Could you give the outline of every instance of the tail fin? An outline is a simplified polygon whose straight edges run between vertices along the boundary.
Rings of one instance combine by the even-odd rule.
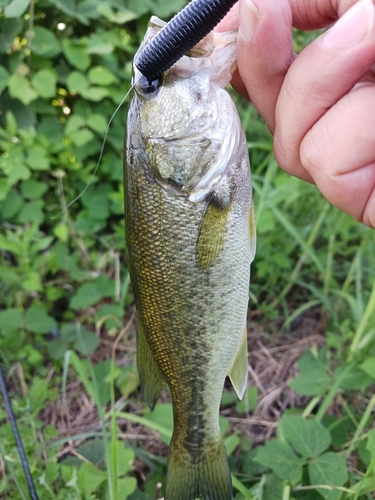
[[[182,449],[173,445],[173,437],[172,439],[168,463],[165,496],[165,500],[194,500],[198,499],[209,500],[232,500],[232,489],[231,476],[228,464],[224,442],[220,437],[215,445],[203,450],[199,456],[190,454],[187,450]]]

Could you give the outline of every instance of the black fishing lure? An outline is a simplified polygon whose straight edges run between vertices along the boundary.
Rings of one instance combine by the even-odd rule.
[[[147,79],[150,82],[157,80],[159,76],[176,62],[208,34],[223,18],[237,0],[193,0],[169,22],[145,48],[135,62],[138,69]]]

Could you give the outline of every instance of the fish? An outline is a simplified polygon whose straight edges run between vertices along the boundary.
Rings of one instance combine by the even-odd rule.
[[[216,33],[212,32],[155,81],[150,82],[133,66],[134,88],[127,117],[124,165],[125,217],[127,262],[134,294],[137,314],[137,363],[142,396],[152,411],[166,382],[170,388],[173,412],[173,432],[169,449],[164,500],[232,500],[231,476],[219,424],[219,408],[224,384],[227,374],[239,398],[243,397],[247,382],[247,333],[246,324],[251,263],[255,253],[255,221],[246,138],[233,100],[225,89],[236,66],[236,32]],[[135,58],[166,24],[153,16]]]

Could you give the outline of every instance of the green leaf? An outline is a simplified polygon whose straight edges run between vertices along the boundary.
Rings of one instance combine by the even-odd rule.
[[[81,72],[77,71],[73,71],[68,75],[67,80],[67,84],[68,88],[71,92],[80,93],[87,88],[88,88],[89,84],[87,77]]]
[[[91,87],[87,89],[86,89],[81,92],[81,95],[85,98],[96,102],[100,101],[105,97],[109,95],[109,93],[108,89],[101,87]]]
[[[375,357],[370,357],[365,360],[365,361],[361,363],[360,368],[368,375],[373,379],[375,379]]]
[[[56,88],[57,76],[55,71],[50,69],[42,69],[36,73],[32,79],[32,84],[38,92],[39,96],[45,98],[51,98],[55,96],[56,92]]]
[[[3,333],[15,332],[23,327],[24,320],[23,319],[23,311],[15,308],[11,308],[6,310],[0,311],[0,328]]]
[[[93,333],[85,330],[83,330],[77,335],[77,339],[74,345],[75,349],[84,355],[88,355],[95,351],[95,349],[99,346],[100,342],[100,338]]]
[[[52,58],[61,52],[60,44],[58,40],[52,31],[45,28],[41,26],[34,26],[34,35],[32,39],[31,48],[32,52],[38,55],[43,56],[47,58]]]
[[[331,383],[331,380],[327,372],[329,361],[327,358],[326,350],[322,349],[316,351],[310,350],[305,353],[298,362],[298,367],[301,373],[301,374],[294,379],[290,384],[293,389],[300,394],[310,396],[319,395],[327,391]]]
[[[47,150],[43,147],[37,144],[30,147],[27,159],[27,163],[32,169],[37,170],[49,170],[49,160],[47,154]]]
[[[10,76],[8,71],[7,71],[5,67],[0,65],[0,94],[5,87],[6,89],[7,83],[8,85],[9,76]]]
[[[92,115],[91,115],[87,122],[87,125],[93,130],[99,133],[104,133],[107,127],[107,119],[102,115],[98,114],[94,114]]]
[[[122,441],[118,441],[116,446],[117,452],[117,461],[116,459],[117,467],[117,472],[116,470],[117,478],[124,475],[131,470],[135,457],[135,453],[131,449],[126,447]],[[110,446],[111,453],[109,454],[113,455],[113,450]],[[123,498],[127,498],[122,496],[121,496]]]
[[[28,79],[18,74],[15,74],[10,77],[8,84],[9,92],[11,96],[18,99],[23,103],[27,105],[32,101],[36,99],[38,96],[37,92],[33,89]]]
[[[137,15],[133,12],[124,9],[120,11],[114,12],[111,6],[107,4],[100,4],[97,9],[99,13],[110,21],[114,23],[121,24],[128,22],[137,18]]]
[[[90,69],[90,70],[88,74],[89,79],[93,84],[98,85],[109,85],[117,81],[117,79],[113,73],[109,70],[106,68],[102,66],[97,66]]]
[[[309,396],[319,395],[322,394],[328,390],[330,385],[330,378],[324,369],[316,369],[308,373],[303,373],[299,375],[290,383],[290,387],[300,394],[302,395]]]
[[[81,147],[88,143],[89,142],[95,137],[93,133],[89,130],[85,128],[75,132],[72,137],[72,141],[76,146]]]
[[[68,135],[72,135],[86,124],[86,120],[81,116],[76,114],[74,115],[69,117],[66,123],[65,130],[65,134]]]
[[[70,306],[74,309],[83,309],[92,306],[98,302],[102,299],[102,295],[98,289],[95,282],[89,282],[91,283],[86,283],[80,286],[77,291],[73,296],[70,302]]]
[[[10,4],[4,9],[4,13],[6,17],[11,18],[16,17],[20,17],[25,12],[28,7],[30,3],[30,0],[12,0]]]
[[[318,457],[309,463],[308,469],[311,485],[343,486],[348,477],[347,472],[346,463],[344,459],[340,454],[332,452],[328,452]],[[342,491],[332,489],[332,490],[320,488],[316,490],[327,500],[339,500],[342,495]]]
[[[82,24],[87,25],[89,24],[88,19],[84,16],[77,12],[77,8],[76,3],[72,0],[50,0],[51,3],[56,6],[59,10],[63,12],[70,17],[79,20]]]
[[[43,290],[40,279],[40,275],[39,272],[35,271],[29,271],[26,279],[22,281],[22,285],[24,289],[25,290],[29,292],[40,292]]]
[[[172,434],[173,428],[173,414],[172,405],[169,403],[160,403],[156,405],[154,412],[148,411],[145,414],[145,419],[154,423],[162,425],[164,428],[168,430],[165,434],[161,433],[161,439],[165,444],[169,444],[170,438]]]
[[[25,198],[32,199],[36,199],[41,197],[48,189],[48,185],[42,182],[34,180],[35,179],[30,179],[23,182],[22,182],[21,186],[21,190],[22,194]]]
[[[24,204],[22,208],[17,217],[17,221],[21,223],[31,222],[38,225],[42,223],[44,219],[43,208],[45,203],[41,200],[35,200]]]
[[[36,333],[40,333],[44,334],[49,333],[56,327],[56,321],[51,317],[47,313],[43,307],[39,306],[32,306],[26,311],[25,318],[25,323],[27,330]]]
[[[272,439],[265,444],[267,445],[259,447],[254,459],[256,461],[270,468],[279,477],[293,483],[297,483],[302,478],[302,463],[298,457],[288,445],[287,443],[281,442],[275,439]]]
[[[87,53],[86,46],[81,44],[72,42],[66,38],[63,42],[63,50],[65,55],[67,59],[72,65],[78,69],[82,70],[86,70],[90,66],[91,60],[90,56]]]
[[[236,402],[236,410],[238,414],[241,414],[250,411],[254,409],[256,405],[258,397],[258,390],[256,386],[250,386],[252,387],[248,387],[246,391],[242,400]]]
[[[364,390],[373,383],[373,379],[358,366],[353,364],[352,368],[350,370],[340,383],[340,388],[346,390]],[[334,373],[335,378],[339,378],[343,372],[348,366],[348,364],[342,364],[338,366]]]
[[[17,215],[21,209],[24,203],[24,201],[15,189],[12,189],[8,194],[1,206],[1,217],[3,220],[7,220],[11,219]]]
[[[84,462],[81,466],[79,470],[78,477],[78,482],[80,486],[80,490],[85,493],[85,498],[93,498],[92,493],[96,491],[99,486],[107,479],[106,473],[100,469],[89,462]]]
[[[137,480],[133,477],[124,477],[126,478],[121,478],[117,480],[119,498],[121,498],[125,499],[134,492],[137,486]]]
[[[5,53],[11,49],[13,44],[16,37],[21,31],[23,27],[23,20],[18,18],[10,18],[5,20],[1,26],[0,41],[0,53]]]
[[[330,432],[319,422],[315,420],[301,418],[301,417],[285,415],[282,419],[281,424],[281,429],[285,438],[293,447],[296,451],[304,457],[314,457],[319,455],[329,447],[331,440]]]

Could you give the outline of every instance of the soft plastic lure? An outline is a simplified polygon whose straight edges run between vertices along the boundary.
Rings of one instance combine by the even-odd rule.
[[[237,0],[193,0],[169,22],[145,48],[135,62],[136,67],[147,79],[150,83],[159,78],[159,76],[176,62],[188,51],[192,48],[210,32],[223,18]]]

